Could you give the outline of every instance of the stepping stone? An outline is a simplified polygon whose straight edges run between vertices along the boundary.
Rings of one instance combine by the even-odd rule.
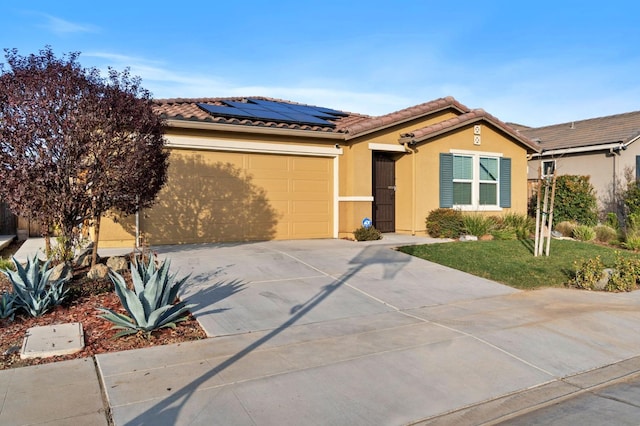
[[[82,324],[78,322],[73,323],[61,324],[46,326],[38,326],[29,328],[24,339],[20,355],[21,359],[34,358],[44,358],[59,355],[63,355],[72,354],[81,351],[84,347],[84,337]]]

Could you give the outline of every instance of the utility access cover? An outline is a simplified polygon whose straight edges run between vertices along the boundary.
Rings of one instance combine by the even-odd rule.
[[[21,359],[34,358],[44,358],[59,355],[63,355],[72,354],[81,351],[84,347],[84,337],[82,324],[78,322],[72,323],[44,326],[38,326],[29,328],[24,339],[20,355]]]

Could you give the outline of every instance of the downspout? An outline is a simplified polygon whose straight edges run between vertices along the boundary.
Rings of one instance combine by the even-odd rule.
[[[416,235],[416,161],[415,150],[409,147],[409,143],[405,141],[404,145],[405,151],[410,152],[412,156],[412,188],[411,209],[412,213],[411,222],[411,235],[414,236]]]

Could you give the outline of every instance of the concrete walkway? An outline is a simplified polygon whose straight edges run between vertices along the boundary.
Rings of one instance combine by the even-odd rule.
[[[30,258],[36,255],[41,259],[46,259],[45,250],[45,238],[30,238],[25,240],[22,245],[14,255],[14,256],[19,262],[24,263]],[[107,256],[119,255],[132,252],[132,248],[99,248],[99,256],[109,257]],[[51,244],[55,246],[55,238],[51,238]]]
[[[15,235],[0,235],[0,250],[1,250],[10,245],[13,240],[15,239]]]
[[[196,305],[193,312],[212,339],[96,356],[97,374],[89,368],[73,374],[73,380],[101,386],[109,408],[96,404],[97,395],[78,389],[77,398],[87,398],[88,408],[59,403],[60,414],[49,418],[61,424],[107,424],[103,414],[109,409],[115,425],[158,424],[392,424],[487,424],[515,418],[530,411],[628,377],[640,372],[639,293],[609,294],[557,289],[521,292],[499,284],[404,255],[388,246],[432,241],[390,235],[380,242],[358,243],[339,240],[284,241],[261,243],[168,247],[157,248],[161,257],[170,257],[173,270],[193,274],[182,296]],[[43,423],[23,412],[19,417],[11,399],[16,380],[36,386],[40,375],[63,368],[56,364],[0,372],[1,424]],[[76,386],[68,385],[63,392],[49,392],[50,400],[71,398]]]

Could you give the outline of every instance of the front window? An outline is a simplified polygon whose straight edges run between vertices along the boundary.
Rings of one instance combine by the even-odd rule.
[[[499,157],[494,157],[476,154],[455,154],[453,157],[453,198],[454,206],[464,208],[487,208],[498,207],[499,201],[499,188],[500,164]]]

